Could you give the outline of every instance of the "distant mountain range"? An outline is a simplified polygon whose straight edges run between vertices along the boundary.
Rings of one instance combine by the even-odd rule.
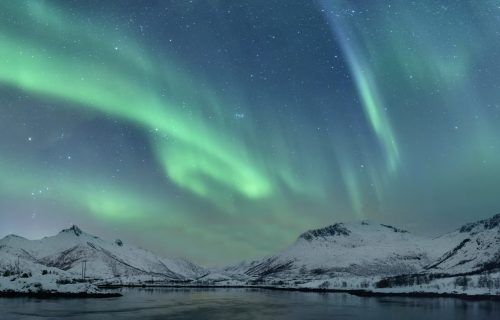
[[[337,223],[327,227],[305,232],[287,249],[262,259],[221,268],[205,268],[186,260],[159,257],[151,252],[120,241],[107,241],[84,232],[76,226],[63,230],[59,234],[39,240],[31,240],[11,234],[0,240],[0,275],[13,275],[23,273],[38,274],[55,270],[66,277],[80,278],[84,273],[85,278],[112,283],[138,284],[154,278],[163,283],[183,283],[211,285],[250,285],[255,284],[297,286],[305,284],[311,286],[357,288],[370,286],[374,288],[384,287],[381,281],[399,279],[405,276],[405,283],[413,283],[413,279],[425,278],[428,284],[438,278],[453,278],[491,273],[500,275],[500,213],[489,219],[467,224],[452,232],[433,239],[414,235],[407,231],[387,225],[368,222],[352,223]],[[453,285],[450,281],[446,283],[435,281],[432,288]],[[369,281],[363,286],[360,280]]]
[[[124,243],[120,240],[110,242],[84,232],[76,226],[63,230],[56,235],[38,240],[31,240],[11,234],[0,240],[0,271],[7,270],[15,272],[18,267],[23,271],[28,270],[38,272],[48,268],[57,268],[77,277],[81,275],[84,266],[86,277],[99,279],[127,277],[146,275],[153,276],[160,276],[167,279],[180,281],[197,278],[206,274],[207,270],[185,259],[169,259],[157,256],[149,251]]]
[[[464,225],[455,231],[433,239],[416,236],[407,231],[387,225],[362,222],[353,224],[339,223],[324,228],[308,231],[299,236],[295,243],[281,252],[263,259],[225,268],[228,273],[238,273],[263,279],[310,279],[343,276],[390,276],[420,273],[434,273],[454,275],[461,274],[477,274],[487,271],[494,271],[500,269],[500,213],[491,218]]]

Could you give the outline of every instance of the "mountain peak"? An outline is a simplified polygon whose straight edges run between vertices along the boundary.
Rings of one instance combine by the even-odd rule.
[[[27,239],[21,236],[14,234],[10,234],[4,237],[5,238],[0,239],[0,241],[5,240],[5,241],[8,240],[15,239],[13,240],[19,239],[23,240],[27,240]]]
[[[346,228],[343,223],[336,223],[336,224],[328,226],[324,228],[312,230],[310,230],[300,235],[299,238],[306,239],[304,240],[310,241],[315,238],[321,237],[323,238],[337,235],[348,236],[350,235],[351,231]]]
[[[364,220],[359,222],[353,223],[337,223],[323,228],[310,230],[300,235],[298,239],[303,239],[309,241],[319,238],[325,238],[335,236],[349,236],[353,233],[362,233],[366,232],[366,228],[377,231],[389,230],[395,233],[408,233],[408,231],[384,224],[378,224],[368,220]],[[499,216],[499,222],[500,220],[500,214]]]
[[[71,226],[71,227],[67,229],[64,229],[60,232],[63,233],[73,233],[77,236],[80,236],[83,232],[78,226],[74,225]]]

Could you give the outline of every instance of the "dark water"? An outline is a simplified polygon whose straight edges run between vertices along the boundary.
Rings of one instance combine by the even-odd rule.
[[[357,297],[342,293],[319,293],[275,291],[246,289],[123,289],[124,296],[119,298],[93,299],[55,299],[45,300],[26,298],[0,298],[0,319],[59,319],[63,318],[76,319],[168,319],[406,319],[437,319],[441,320],[454,319],[500,319],[500,302],[488,301],[468,301],[459,299],[441,298]]]

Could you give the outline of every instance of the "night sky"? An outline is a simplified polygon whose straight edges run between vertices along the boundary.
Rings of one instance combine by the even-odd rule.
[[[33,239],[56,233],[74,223],[89,233],[136,244],[167,256],[185,256],[199,263],[220,264],[267,255],[290,244],[302,231],[342,221],[369,220],[401,226],[419,234],[436,234],[500,212],[500,0],[465,1],[289,0],[103,1],[18,1],[0,1],[0,237],[13,232]]]

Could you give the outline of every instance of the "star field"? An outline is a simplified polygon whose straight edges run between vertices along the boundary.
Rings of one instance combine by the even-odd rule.
[[[302,231],[340,221],[370,219],[386,223],[409,226],[412,231],[432,234],[448,230],[465,222],[493,215],[500,206],[500,67],[500,1],[358,1],[336,0],[300,1],[23,1],[0,2],[0,236],[10,233],[37,237],[53,233],[73,223],[92,233],[124,239],[166,255],[185,256],[199,262],[217,264],[266,255],[291,243]]]

